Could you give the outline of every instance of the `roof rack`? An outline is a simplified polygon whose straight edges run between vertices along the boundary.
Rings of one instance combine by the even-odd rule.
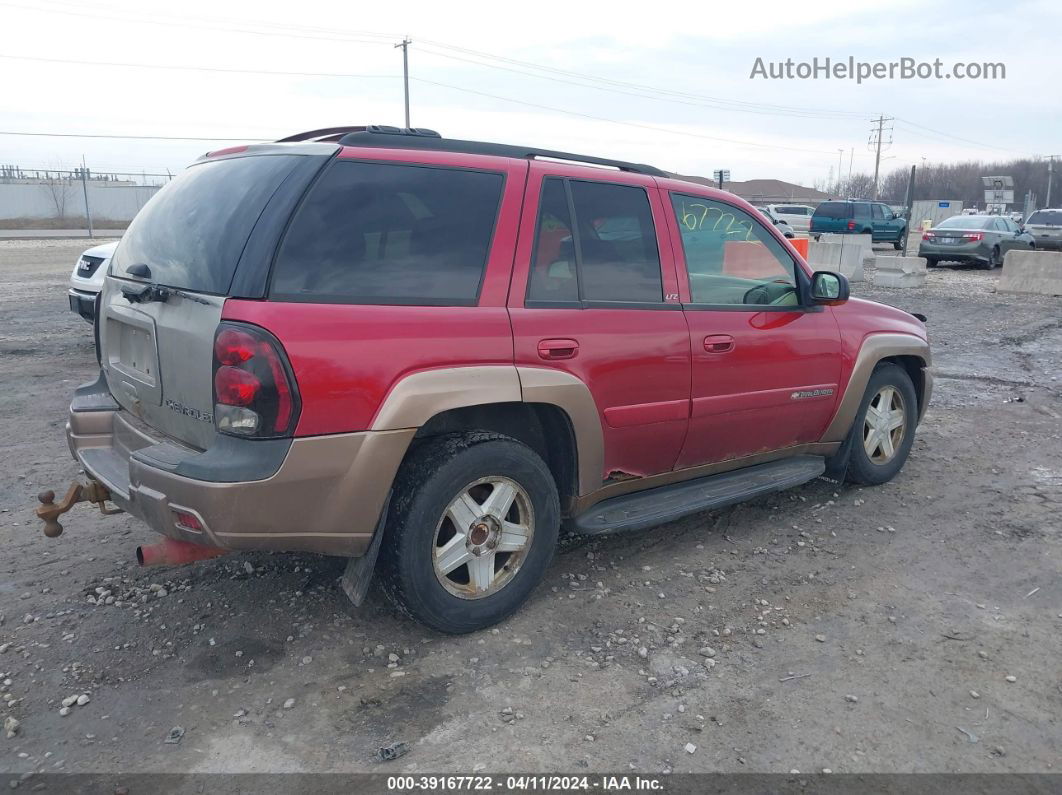
[[[325,128],[299,133],[277,140],[276,143],[284,143],[308,141],[323,141],[329,138],[338,138],[345,134],[360,131],[367,130],[366,126],[342,126]]]
[[[350,146],[403,149],[414,149],[488,155],[515,158],[544,158],[611,167],[627,172],[658,176],[668,176],[666,172],[652,166],[558,151],[493,143],[442,138],[437,132],[420,128],[404,128],[377,126],[332,128],[336,130],[347,129],[346,133],[338,137],[338,144]],[[283,141],[306,140],[295,136]]]

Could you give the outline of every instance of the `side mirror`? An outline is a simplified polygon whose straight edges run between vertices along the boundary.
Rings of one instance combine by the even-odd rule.
[[[848,300],[850,293],[849,281],[843,274],[826,271],[817,271],[812,275],[811,290],[811,298],[816,303],[830,305],[835,305],[843,303]]]

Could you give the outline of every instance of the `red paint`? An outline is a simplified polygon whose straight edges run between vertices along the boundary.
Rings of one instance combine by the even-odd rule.
[[[646,187],[658,233],[664,295],[678,294],[671,244],[666,233],[665,209],[650,177],[595,168],[545,162],[533,162],[522,212],[524,233],[520,236],[509,299],[517,365],[543,366],[537,347],[542,339],[566,338],[579,342],[578,354],[572,358],[551,362],[551,366],[574,375],[588,385],[598,407],[605,445],[603,479],[613,470],[643,476],[672,470],[688,426],[690,370],[689,334],[676,298],[668,302],[675,308],[633,309],[612,305],[607,308],[526,308],[524,299],[533,246],[542,181],[548,174]]]
[[[139,546],[136,550],[136,555],[139,565],[143,566],[162,565],[180,565],[213,558],[227,554],[227,550],[217,547],[198,544],[166,537],[154,544]]]

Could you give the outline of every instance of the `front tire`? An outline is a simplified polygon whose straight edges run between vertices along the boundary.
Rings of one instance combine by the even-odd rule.
[[[870,379],[851,431],[850,446],[851,450],[847,477],[849,481],[864,485],[877,485],[890,481],[902,468],[911,450],[918,413],[917,398],[910,376],[898,365],[886,362],[878,365]]]
[[[438,631],[453,634],[472,632],[493,625],[510,615],[526,601],[549,565],[556,547],[560,516],[557,486],[547,466],[533,450],[516,440],[497,434],[477,432],[439,437],[426,442],[409,456],[398,473],[379,566],[385,591],[401,610]]]

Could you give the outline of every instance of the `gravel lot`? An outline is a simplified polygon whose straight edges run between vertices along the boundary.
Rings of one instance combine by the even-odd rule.
[[[102,517],[81,505],[64,518],[67,531],[59,540],[43,538],[33,514],[38,490],[64,488],[77,473],[62,434],[70,392],[95,374],[91,329],[66,308],[66,279],[84,241],[0,241],[0,543],[0,714],[20,723],[0,741],[0,770],[9,780],[34,771],[282,771],[463,772],[484,771],[1051,772],[1062,758],[1062,300],[995,295],[998,273],[961,268],[932,270],[925,289],[888,291],[855,284],[853,292],[928,315],[938,374],[936,394],[905,471],[885,487],[864,489],[819,482],[744,506],[691,518],[644,533],[595,540],[569,539],[526,609],[493,631],[457,638],[435,635],[397,616],[375,588],[363,608],[353,609],[336,585],[343,561],[307,555],[246,554],[174,569],[137,569],[132,551],[154,535],[128,516]],[[407,742],[409,754],[382,765],[372,758],[381,745]],[[165,742],[174,726],[184,730],[179,742]]]

